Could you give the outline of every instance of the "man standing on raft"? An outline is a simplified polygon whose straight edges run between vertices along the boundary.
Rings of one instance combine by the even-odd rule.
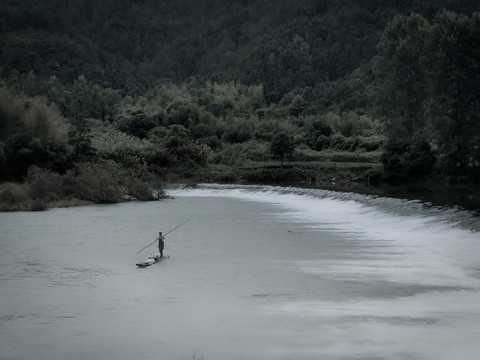
[[[158,242],[158,246],[160,254],[160,258],[163,258],[164,243],[164,239],[165,239],[161,232],[159,232],[159,237],[157,238]]]

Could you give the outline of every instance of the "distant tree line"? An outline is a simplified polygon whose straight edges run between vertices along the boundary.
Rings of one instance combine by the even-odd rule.
[[[351,159],[366,153],[383,154],[384,179],[411,179],[437,172],[453,176],[479,177],[480,94],[480,19],[479,6],[467,1],[403,1],[380,7],[373,1],[304,0],[275,2],[267,1],[133,1],[98,2],[86,0],[41,2],[28,0],[21,3],[7,0],[0,10],[0,51],[2,83],[0,87],[0,178],[4,181],[28,180],[32,188],[36,178],[59,177],[64,193],[97,201],[112,201],[119,198],[119,191],[141,198],[151,188],[154,178],[172,171],[185,178],[210,166],[219,168],[244,162],[315,158],[315,152],[330,151],[351,152]],[[94,169],[107,169],[117,177],[103,177],[105,183],[71,186],[73,179],[87,181],[87,163]],[[105,189],[90,195],[86,190],[98,187]]]
[[[340,81],[357,69],[367,66],[376,54],[375,47],[384,28],[395,14],[409,15],[415,11],[431,21],[441,8],[469,15],[479,9],[479,5],[467,0],[407,1],[390,1],[384,5],[372,0],[353,1],[349,0],[226,0],[185,0],[97,1],[87,0],[67,1],[3,0],[0,12],[0,57],[4,76],[15,69],[23,73],[34,72],[37,76],[46,77],[54,76],[71,84],[81,74],[103,87],[119,89],[125,94],[134,95],[160,85],[164,78],[179,84],[193,75],[218,82],[240,81],[247,85],[263,83],[266,102],[278,102],[286,93],[312,87],[321,93],[331,81]],[[331,97],[325,103],[338,100]]]

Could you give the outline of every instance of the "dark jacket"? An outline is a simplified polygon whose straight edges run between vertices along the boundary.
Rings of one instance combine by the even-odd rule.
[[[163,236],[159,236],[158,239],[158,248],[162,250],[163,250],[164,246],[164,238]]]

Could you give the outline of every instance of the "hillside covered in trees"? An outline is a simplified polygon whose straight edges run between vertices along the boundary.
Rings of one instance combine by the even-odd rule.
[[[436,174],[455,180],[478,179],[480,171],[480,5],[467,1],[393,1],[380,5],[376,1],[292,0],[279,1],[249,0],[79,1],[5,0],[0,11],[0,164],[2,181],[8,181],[0,192],[12,204],[38,196],[39,203],[72,197],[94,201],[119,201],[125,197],[150,198],[158,180],[166,181],[180,179],[223,181],[252,181],[294,180],[307,182],[320,176],[314,167],[326,162],[353,163],[346,170],[354,178],[407,181]],[[281,159],[282,171],[268,169],[274,159]],[[284,158],[299,166],[294,169],[283,168]]]

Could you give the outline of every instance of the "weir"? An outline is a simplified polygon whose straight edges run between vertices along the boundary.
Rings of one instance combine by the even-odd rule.
[[[201,184],[193,188],[178,186],[167,188],[169,198],[159,201],[54,209],[39,213],[0,213],[0,264],[2,271],[0,282],[0,347],[5,358],[102,358],[109,356],[122,360],[141,357],[175,359],[201,357],[211,360],[277,359],[336,360],[351,358],[448,360],[473,358],[479,353],[480,289],[480,238],[475,214],[458,208],[433,206],[418,201],[322,190],[287,187]],[[168,230],[185,220],[191,219],[187,225],[179,227],[166,238],[165,253],[170,259],[141,270],[134,267],[135,253],[162,229]],[[154,255],[146,249],[139,260]]]

